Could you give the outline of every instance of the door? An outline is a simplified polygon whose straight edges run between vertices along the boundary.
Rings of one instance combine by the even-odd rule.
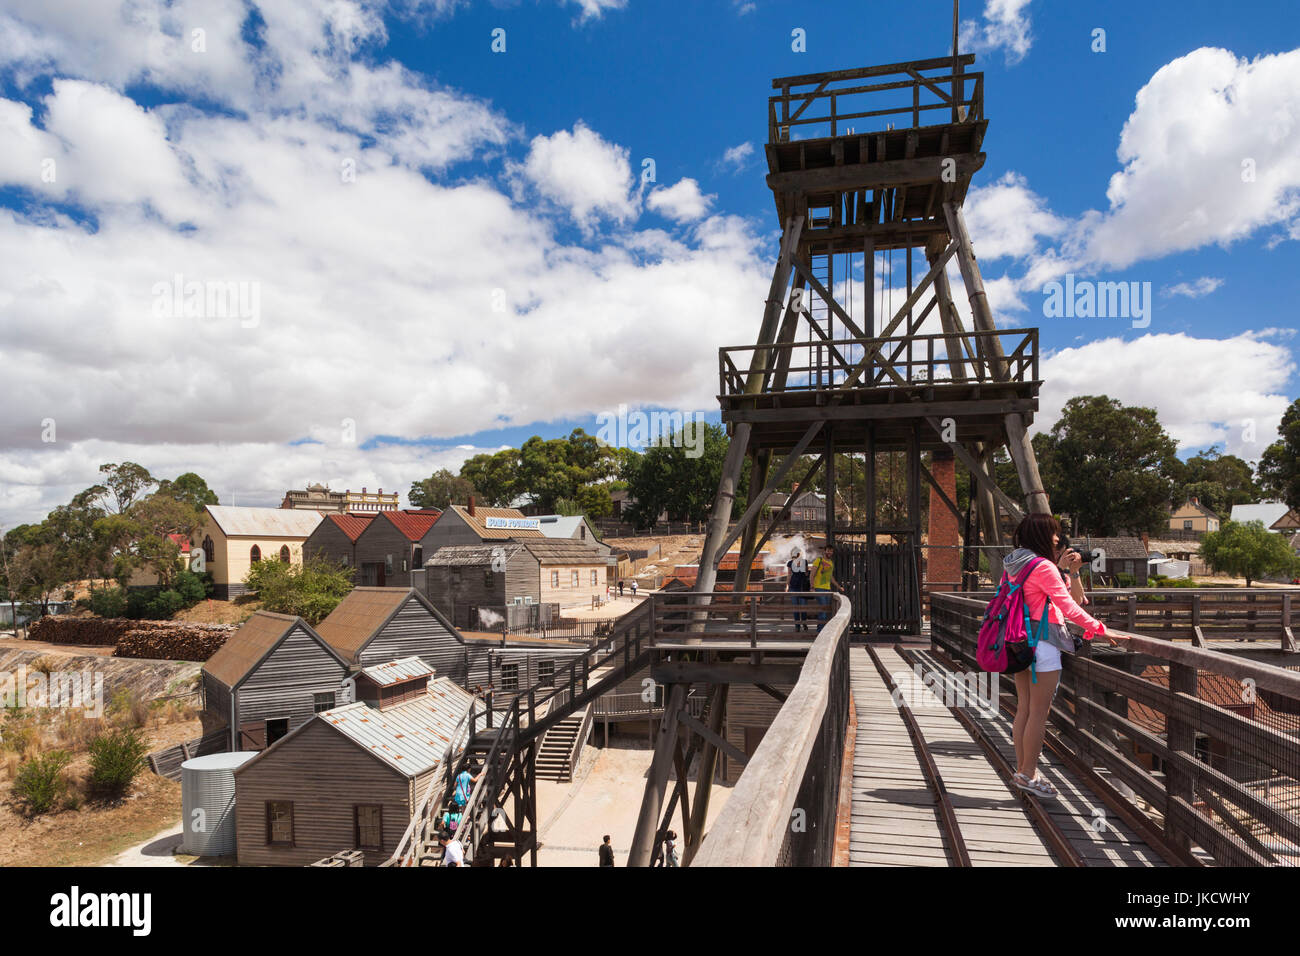
[[[268,719],[265,723],[265,746],[268,747],[274,744],[278,740],[287,735],[289,731],[289,718],[280,718],[278,719]]]
[[[266,732],[266,721],[257,721],[240,724],[239,739],[236,750],[259,751],[267,747]]]

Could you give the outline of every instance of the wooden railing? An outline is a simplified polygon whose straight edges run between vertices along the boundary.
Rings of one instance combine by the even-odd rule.
[[[1051,723],[1069,757],[1087,769],[1097,768],[1129,788],[1144,805],[1138,805],[1156,832],[1192,864],[1207,857],[1222,866],[1300,863],[1300,672],[1232,655],[1107,626],[1112,635],[1124,638],[1122,649],[1085,645],[1077,655],[1065,655],[1061,684],[1051,711]],[[974,668],[975,643],[989,595],[958,595],[932,594],[932,643],[958,665]],[[1014,693],[1011,680],[1001,682],[1003,693]]]
[[[666,642],[678,647],[683,640],[698,644],[746,642],[754,648],[769,640],[814,642],[816,618],[828,610],[818,602],[821,598],[830,604],[831,592],[744,591],[716,591],[704,595],[694,592],[688,594],[693,599],[707,597],[707,603],[685,603],[676,595],[651,595],[648,601],[652,622],[650,646],[655,647]],[[794,626],[796,612],[806,614],[814,626],[813,631],[795,632]]]
[[[921,386],[1001,382],[1037,382],[1039,378],[1038,330],[1002,329],[993,331],[963,331],[950,336],[939,334],[875,338],[838,338],[759,346],[751,345],[724,347],[719,350],[720,396],[744,395],[751,367],[770,372],[784,370],[783,393],[840,387],[863,388],[897,387],[901,384]],[[992,346],[994,339],[1000,343],[1005,357],[998,356]],[[762,352],[755,364],[754,352]]]
[[[746,766],[733,791],[700,846],[691,866],[829,866],[833,849],[842,753],[847,729],[849,700],[848,629],[851,608],[845,597],[833,595],[833,614],[808,650],[798,680]]]
[[[984,118],[983,73],[953,71],[975,63],[973,54],[955,59],[948,57],[809,75],[774,78],[772,88],[781,91],[768,99],[769,143],[788,142],[791,138],[806,139],[883,130],[887,125],[920,127],[923,119],[933,118],[932,124],[980,121]],[[875,80],[864,85],[861,80]]]

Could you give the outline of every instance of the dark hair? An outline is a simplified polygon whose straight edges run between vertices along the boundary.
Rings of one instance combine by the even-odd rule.
[[[1038,555],[1052,561],[1056,560],[1056,549],[1053,544],[1053,536],[1060,534],[1060,525],[1056,518],[1049,514],[1034,513],[1026,516],[1017,527],[1013,539],[1015,546],[1029,549]]]
[[[447,841],[448,843],[450,840],[450,834],[448,830],[443,830],[439,832],[438,838],[439,842]]]
[[[603,842],[607,843],[610,841],[611,837],[610,835],[605,835],[603,838]]]

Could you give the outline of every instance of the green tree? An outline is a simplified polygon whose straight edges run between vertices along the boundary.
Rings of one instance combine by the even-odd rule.
[[[1250,464],[1237,456],[1221,454],[1218,450],[1211,448],[1202,451],[1185,462],[1173,464],[1172,473],[1176,489],[1171,503],[1175,508],[1195,497],[1201,505],[1221,515],[1227,515],[1233,505],[1249,503],[1259,500],[1260,491]]]
[[[700,457],[690,458],[680,437],[649,447],[641,457],[628,481],[629,495],[637,501],[630,513],[631,520],[640,528],[652,527],[661,512],[666,511],[671,520],[704,521],[710,516],[729,442],[721,425],[704,424]],[[733,517],[740,515],[748,490],[749,467],[743,470],[733,509]]]
[[[107,476],[101,484],[93,486],[82,494],[94,493],[104,501],[106,507],[114,513],[125,513],[140,496],[157,482],[144,467],[132,462],[124,462],[120,464],[107,463],[100,466],[99,471]]]
[[[504,449],[493,454],[479,454],[468,459],[461,467],[460,477],[468,482],[475,490],[476,497],[481,499],[478,503],[491,507],[507,507],[518,494],[519,451],[512,449]]]
[[[311,624],[317,624],[332,611],[353,587],[353,570],[343,565],[336,565],[321,557],[307,559],[301,564],[285,564],[277,560],[263,560],[251,566],[243,581],[249,589],[257,593],[264,609],[280,613],[298,615]]]
[[[465,504],[470,496],[476,496],[475,486],[466,478],[454,474],[446,469],[440,469],[427,478],[413,483],[408,494],[408,499],[413,507],[446,509],[452,504]]]
[[[191,471],[178,476],[175,480],[162,480],[154,495],[171,499],[187,505],[200,514],[206,505],[219,505],[218,496],[209,487],[202,477]]]
[[[1279,428],[1279,439],[1265,450],[1259,464],[1259,480],[1266,491],[1287,504],[1289,508],[1300,510],[1300,399],[1296,399],[1284,413]]]
[[[1048,461],[1039,465],[1054,510],[1074,517],[1078,531],[1103,536],[1148,531],[1167,524],[1167,509],[1174,486],[1169,474],[1176,467],[1175,444],[1162,428],[1153,408],[1123,406],[1117,401],[1104,396],[1083,396],[1070,399],[1052,430]]]
[[[1267,530],[1261,521],[1241,522],[1227,521],[1218,531],[1207,534],[1199,549],[1201,557],[1211,569],[1217,572],[1245,578],[1247,588],[1255,580],[1268,575],[1284,575],[1290,578],[1296,574],[1297,561],[1283,536]]]

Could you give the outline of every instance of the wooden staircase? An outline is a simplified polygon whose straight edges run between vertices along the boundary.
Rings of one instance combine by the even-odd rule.
[[[546,731],[536,758],[536,771],[539,778],[564,782],[571,780],[583,746],[591,731],[592,702],[568,716]]]

